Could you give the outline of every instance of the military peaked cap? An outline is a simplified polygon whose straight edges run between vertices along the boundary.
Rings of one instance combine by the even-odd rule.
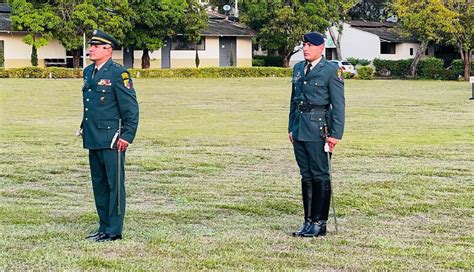
[[[92,36],[88,43],[92,45],[97,45],[106,44],[111,45],[114,49],[118,47],[118,43],[116,39],[112,36],[107,33],[100,30],[95,30],[92,32]]]

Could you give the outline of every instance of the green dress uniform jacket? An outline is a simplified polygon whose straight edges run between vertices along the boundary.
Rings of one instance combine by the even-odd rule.
[[[119,119],[122,119],[122,129],[120,138],[132,143],[135,137],[138,125],[139,115],[138,105],[135,91],[132,85],[129,73],[125,68],[109,59],[95,75],[93,75],[95,64],[89,65],[84,71],[83,101],[84,107],[84,111],[82,124],[83,132],[83,146],[87,149],[104,149],[109,148],[113,137],[118,128]]]
[[[300,141],[321,141],[325,140],[321,137],[320,128],[328,123],[330,136],[337,139],[342,139],[344,130],[345,114],[344,84],[341,71],[335,65],[330,63],[323,57],[317,65],[305,76],[305,61],[299,62],[294,66],[292,80],[292,91],[290,105],[288,132],[293,132],[293,138]],[[315,105],[326,106],[328,111],[305,111],[301,112],[297,110],[297,106],[301,101]]]

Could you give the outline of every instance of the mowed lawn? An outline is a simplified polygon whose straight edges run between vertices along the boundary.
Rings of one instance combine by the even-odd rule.
[[[345,136],[333,157],[334,188],[339,230],[335,232],[334,222],[330,218],[327,237],[307,239],[294,238],[289,234],[300,226],[303,215],[298,171],[287,135],[288,102],[290,94],[290,78],[230,78],[222,79],[135,79],[140,106],[140,125],[136,140],[127,153],[127,208],[123,241],[100,244],[84,240],[86,234],[95,230],[97,225],[86,150],[82,149],[82,140],[73,136],[82,118],[81,80],[0,79],[0,270],[94,270],[98,269],[149,270],[255,270],[388,269],[393,270],[474,269],[474,198],[474,101],[469,101],[471,86],[465,82],[419,81],[346,81],[346,97],[347,111]]]

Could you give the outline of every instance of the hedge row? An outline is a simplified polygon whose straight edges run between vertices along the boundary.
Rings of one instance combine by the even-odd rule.
[[[129,69],[129,70],[134,78],[189,78],[187,77],[196,78],[211,78],[234,77],[290,77],[292,72],[290,68],[270,67],[221,67],[223,68],[215,67],[211,67],[207,68],[187,68],[165,69]]]
[[[450,68],[445,68],[443,60],[431,57],[429,58],[425,58],[420,61],[417,67],[417,76],[421,78],[430,79],[453,80],[459,79],[457,77],[463,76],[464,70],[462,60],[454,60]],[[402,78],[406,76],[413,59],[395,60],[388,60],[374,59],[373,64],[375,67],[376,73],[380,76],[387,77]]]
[[[190,77],[197,78],[209,78],[232,77],[291,77],[291,68],[259,67],[231,67],[217,68],[188,68],[166,69],[129,69],[129,70],[134,78],[186,78]],[[0,78],[82,78],[82,69],[76,69],[52,67],[47,68],[35,67],[27,67],[23,68],[0,69]]]
[[[74,69],[54,67],[45,68],[39,67],[25,67],[23,68],[18,68],[0,69],[0,78],[82,78],[82,69]]]

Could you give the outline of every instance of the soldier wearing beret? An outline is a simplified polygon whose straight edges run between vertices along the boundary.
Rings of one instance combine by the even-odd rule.
[[[89,160],[92,183],[96,207],[99,218],[99,226],[96,232],[90,234],[86,238],[100,242],[117,240],[122,238],[122,233],[125,210],[125,177],[124,170],[125,152],[129,144],[133,142],[137,130],[139,118],[139,110],[135,92],[130,74],[123,66],[111,60],[113,48],[117,46],[117,42],[111,35],[99,30],[94,30],[89,42],[90,46],[88,50],[89,57],[94,63],[86,67],[83,74],[84,84],[82,89],[83,97],[83,118],[80,133],[83,138],[83,147],[89,150]]]
[[[294,232],[292,236],[303,237],[313,237],[325,235],[331,195],[331,189],[328,156],[324,149],[324,144],[328,143],[331,153],[343,135],[345,116],[345,104],[343,75],[340,69],[327,61],[322,54],[324,50],[324,37],[318,33],[308,33],[303,36],[303,51],[305,60],[296,64],[293,70],[288,131],[290,140],[293,145],[296,161],[300,170],[304,213],[304,222],[300,230]]]

